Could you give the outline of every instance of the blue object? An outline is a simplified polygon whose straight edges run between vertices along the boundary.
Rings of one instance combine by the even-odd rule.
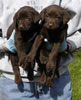
[[[64,41],[62,42],[61,47],[59,50],[59,52],[61,52],[65,51],[67,47],[67,43],[65,38],[64,36]],[[47,49],[50,51],[52,49],[53,45],[54,44],[49,43],[47,39],[45,37],[44,42],[45,44]]]
[[[17,52],[17,50],[15,46],[14,35],[15,35],[15,31],[14,29],[10,37],[6,42],[6,46],[10,52],[15,53]]]
[[[15,53],[17,52],[17,50],[15,46],[14,35],[15,35],[15,31],[14,29],[10,37],[6,42],[6,46],[10,52]],[[64,38],[64,42],[63,40],[60,50],[59,48],[59,52],[63,52],[67,47],[67,43],[65,37]],[[47,49],[50,50],[52,49],[53,44],[49,43],[47,39],[45,37],[44,41]]]
[[[54,81],[54,88],[49,88],[45,86],[40,85],[40,83],[34,82],[25,82],[18,84],[15,83],[14,80],[9,79],[5,77],[2,75],[1,74],[0,81],[0,91],[2,95],[2,97],[3,95],[5,99],[3,100],[72,100],[72,89],[71,85],[70,78],[68,71],[67,71],[58,78],[55,78]]]

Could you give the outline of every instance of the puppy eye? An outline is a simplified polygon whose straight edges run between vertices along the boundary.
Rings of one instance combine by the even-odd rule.
[[[56,16],[56,19],[61,19],[61,16]]]
[[[28,20],[31,20],[31,18],[29,17],[25,18]]]

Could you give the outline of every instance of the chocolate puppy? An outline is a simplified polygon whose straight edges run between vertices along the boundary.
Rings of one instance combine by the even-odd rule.
[[[41,24],[40,33],[36,38],[31,50],[31,51],[28,56],[28,59],[34,59],[37,53],[38,50],[39,53],[37,59],[36,59],[38,63],[41,70],[41,77],[40,81],[43,85],[44,84],[46,83],[49,87],[53,87],[53,80],[56,72],[58,72],[56,66],[57,64],[58,66],[57,58],[59,51],[60,48],[63,41],[64,41],[64,37],[65,39],[67,35],[67,30],[68,26],[67,24],[70,18],[70,16],[68,12],[66,10],[59,6],[55,5],[50,5],[52,6],[49,6],[43,9],[40,14],[41,16],[41,21],[40,26]],[[50,47],[52,47],[50,51],[47,44],[47,46],[46,47],[45,38],[47,42],[51,45],[53,45]]]
[[[24,70],[28,72],[28,77],[31,81],[33,78],[33,67],[34,62],[32,62],[33,64],[30,64],[29,62],[28,66],[24,66],[24,62],[27,55],[31,49],[33,43],[36,37],[39,25],[40,16],[38,12],[33,8],[28,6],[23,6],[25,7],[20,8],[16,13],[14,17],[14,19],[12,25],[10,25],[10,26],[7,33],[7,38],[9,38],[14,28],[15,30],[15,37],[14,35],[16,50],[17,48],[17,52],[16,54],[12,54],[12,52],[10,55],[11,61],[13,68],[13,69],[15,76],[15,82],[18,83],[22,81],[21,77],[20,76],[19,66],[21,66],[25,69]]]

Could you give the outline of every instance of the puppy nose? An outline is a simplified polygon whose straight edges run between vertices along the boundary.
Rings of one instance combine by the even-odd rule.
[[[51,23],[49,23],[50,28],[53,24]]]
[[[23,25],[21,25],[23,24],[19,25],[19,29],[23,29]]]

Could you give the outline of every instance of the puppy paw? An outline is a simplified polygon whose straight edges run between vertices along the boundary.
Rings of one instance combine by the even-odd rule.
[[[15,83],[18,84],[22,82],[22,81],[21,77],[17,75],[16,77],[15,75]]]
[[[50,77],[48,78],[47,79],[46,85],[51,88],[55,87],[54,86],[53,82]]]
[[[54,84],[53,86],[53,82],[49,81],[48,80],[47,85],[48,87],[53,88]]]
[[[27,55],[24,60],[23,63],[23,65],[22,65],[25,70],[26,70],[28,66],[32,66],[33,69],[34,61],[34,57],[30,56],[32,55]]]
[[[56,67],[56,62],[51,60],[48,60],[47,65],[46,63],[46,68],[48,72],[51,71],[55,71]]]
[[[29,53],[30,54],[26,55],[25,60],[28,62],[30,62],[34,61],[34,57],[35,58],[33,54]]]
[[[40,83],[44,85],[46,82],[46,74],[43,72],[40,79]]]
[[[24,56],[20,58],[19,57],[19,61],[18,65],[21,66],[22,66],[25,59],[25,56]]]

